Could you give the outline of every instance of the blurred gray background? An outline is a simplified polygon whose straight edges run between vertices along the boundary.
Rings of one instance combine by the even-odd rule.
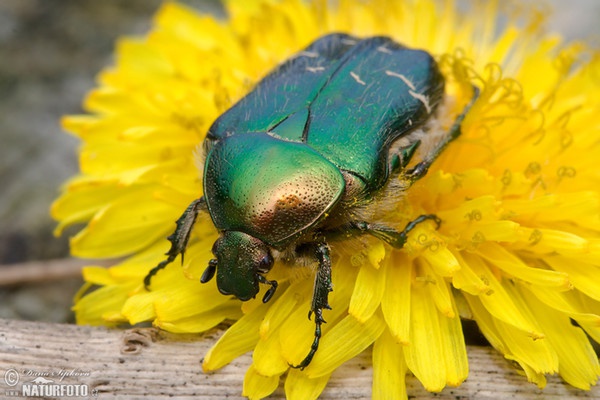
[[[152,16],[162,2],[157,0],[0,0],[0,278],[6,269],[3,265],[39,260],[68,257],[67,237],[56,239],[51,235],[55,224],[49,216],[48,209],[63,181],[77,172],[77,140],[61,131],[59,120],[62,115],[81,113],[81,102],[85,94],[95,86],[95,76],[105,66],[111,64],[115,40],[123,35],[142,35],[150,29]],[[0,317],[65,321],[71,318],[69,310],[72,295],[80,284],[80,279],[76,277],[49,282],[11,284],[0,288]],[[555,12],[548,22],[549,30],[561,32],[566,39],[591,39],[597,46],[600,29],[600,0],[555,0],[543,2],[530,0],[543,9],[554,8]],[[223,10],[218,0],[184,1],[202,11],[223,15]],[[465,0],[462,5],[468,8],[472,1]]]

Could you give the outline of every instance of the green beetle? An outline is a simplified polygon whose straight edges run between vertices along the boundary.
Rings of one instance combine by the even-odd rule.
[[[320,38],[269,74],[247,95],[217,119],[208,131],[204,144],[205,159],[203,180],[204,196],[194,201],[178,220],[175,232],[168,238],[171,244],[167,259],[151,270],[143,282],[149,287],[152,276],[184,252],[198,213],[207,210],[220,234],[212,249],[214,255],[201,279],[204,284],[216,275],[219,292],[246,301],[255,297],[261,284],[270,285],[262,300],[267,303],[277,289],[277,282],[266,278],[276,259],[292,262],[299,257],[310,257],[318,263],[309,319],[314,312],[315,331],[313,344],[302,362],[294,367],[303,369],[309,364],[318,348],[324,309],[329,309],[328,294],[332,291],[330,249],[327,241],[365,233],[373,235],[398,248],[403,247],[411,230],[421,221],[432,220],[439,226],[441,221],[434,215],[421,215],[400,231],[356,218],[357,210],[372,202],[393,174],[401,174],[404,181],[413,182],[425,175],[430,165],[451,141],[460,135],[460,124],[479,93],[475,87],[473,98],[451,128],[427,155],[412,168],[407,169],[424,133],[419,130],[434,114],[444,94],[444,79],[431,55],[424,51],[406,48],[386,37],[358,38],[345,34],[335,33]]]

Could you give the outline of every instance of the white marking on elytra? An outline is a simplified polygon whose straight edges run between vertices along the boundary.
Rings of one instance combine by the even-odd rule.
[[[268,135],[276,139],[289,142],[294,142],[293,140],[279,135],[275,132],[271,130],[267,130],[266,133]]]
[[[402,80],[408,87],[414,91],[416,88],[412,82],[405,76],[402,74],[397,73],[392,71],[386,70],[385,73],[389,76],[396,77]]]
[[[325,67],[306,67],[306,70],[310,72],[316,73],[325,70]]]
[[[350,74],[354,80],[358,83],[362,85],[366,85],[366,83],[360,79],[360,76],[352,71],[350,71]]]
[[[298,54],[300,56],[305,56],[311,58],[315,58],[319,57],[319,54],[316,52],[307,51],[303,51]]]
[[[341,43],[348,45],[354,45],[359,41],[355,40],[346,38],[341,40]]]
[[[412,120],[410,119],[408,120],[409,126],[412,126],[413,124]]]
[[[389,54],[393,54],[393,52],[389,49],[384,46],[379,46],[376,50],[383,53]]]
[[[414,98],[422,102],[426,109],[428,114],[431,114],[432,108],[429,102],[429,100],[428,96],[409,90],[409,94]]]

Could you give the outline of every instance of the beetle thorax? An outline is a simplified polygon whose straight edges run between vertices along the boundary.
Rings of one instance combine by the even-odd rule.
[[[310,147],[302,143],[281,140],[264,133],[251,133],[231,136],[213,143],[207,156],[204,174],[204,191],[210,213],[216,227],[220,230],[234,230],[246,233],[263,241],[273,247],[282,247],[288,245],[290,241],[316,226],[339,200],[343,193],[345,183],[341,173],[335,166]]]

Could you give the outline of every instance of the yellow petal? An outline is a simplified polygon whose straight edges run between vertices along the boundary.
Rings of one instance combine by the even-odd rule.
[[[590,313],[596,315],[600,315],[600,302],[592,299],[580,293],[575,293],[574,295],[577,299],[580,306],[586,313]],[[584,320],[578,321],[579,325],[585,330],[587,334],[591,337],[598,343],[600,343],[600,326],[593,323],[590,323]]]
[[[506,359],[515,361],[523,370],[530,382],[536,383],[538,387],[543,388],[546,382],[543,372],[539,369],[537,365],[535,367],[531,365],[531,358],[535,358],[537,352],[532,349],[533,355],[521,353],[515,343],[511,342],[512,338],[506,334],[501,322],[494,319],[487,311],[475,296],[465,295],[465,299],[469,302],[474,318],[477,323],[479,328],[491,345],[503,354]]]
[[[489,290],[485,293],[479,295],[479,299],[488,312],[496,318],[521,330],[532,337],[543,337],[543,334],[537,330],[534,324],[525,317],[521,311],[520,305],[515,303],[510,293],[506,291],[504,287],[511,284],[508,280],[499,281],[496,277],[485,264],[481,258],[473,254],[465,252],[464,256],[465,264],[464,268],[469,269],[483,281],[485,282]]]
[[[490,320],[485,314],[478,303],[470,296],[466,296],[474,312],[477,321],[483,321],[488,318],[488,322],[483,322],[480,326],[486,337],[491,332],[496,346],[500,340],[504,347],[500,349],[508,357],[517,361],[525,368],[525,364],[535,372],[540,374],[554,373],[558,371],[558,358],[551,344],[544,337],[536,336],[532,337],[518,329],[497,319]],[[537,321],[535,314],[530,308],[528,304],[514,285],[506,285],[505,289],[512,298],[526,318],[532,321]],[[537,332],[543,332],[539,327],[535,327]]]
[[[266,339],[261,338],[256,345],[253,352],[253,366],[256,371],[263,376],[269,377],[282,375],[289,367],[289,365],[282,355],[281,348],[281,342],[279,339],[278,335],[275,334]]]
[[[315,323],[307,318],[312,298],[312,290],[306,293],[298,293],[298,298],[304,299],[285,320],[279,331],[283,356],[290,364],[295,365],[299,364],[307,354],[314,339]],[[321,326],[323,338],[327,337],[329,331],[335,329],[339,321],[345,317],[357,272],[355,267],[345,264],[346,260],[340,259],[332,267],[333,291],[329,295],[329,303],[332,309],[323,311],[323,316],[326,322]],[[306,371],[316,364],[315,359]],[[336,346],[333,351],[343,350]],[[320,348],[317,354],[322,352]]]
[[[375,342],[373,349],[373,383],[372,398],[376,400],[385,400],[406,399],[407,397],[405,377],[408,370],[404,358],[403,349],[401,344],[397,342],[387,329]]]
[[[164,321],[158,318],[153,321],[153,325],[164,330],[175,333],[189,333],[204,332],[216,326],[226,320],[239,320],[243,315],[237,301],[232,301],[203,313],[200,313],[179,319],[175,320]]]
[[[427,250],[422,253],[421,257],[426,260],[436,274],[440,276],[447,277],[453,276],[460,268],[458,261],[448,248],[440,244],[433,246],[429,246]]]
[[[230,327],[213,346],[206,355],[202,363],[203,371],[210,371],[218,369],[230,362],[237,357],[253,349],[259,338],[258,327],[267,310],[267,307],[259,307],[249,314],[246,314]]]
[[[497,201],[495,197],[490,195],[482,196],[467,201],[463,201],[451,209],[445,209],[436,213],[444,221],[444,225],[449,226],[458,227],[462,226],[467,227],[479,221],[488,221],[496,215],[497,211]],[[485,173],[483,170],[481,173]]]
[[[523,242],[527,241],[527,245],[526,250],[543,254],[547,254],[555,252],[566,256],[584,254],[588,252],[589,248],[589,241],[569,232],[557,230],[537,228],[533,229],[527,228],[520,228],[520,236],[524,238]]]
[[[354,357],[363,351],[375,341],[381,334],[385,327],[383,317],[376,313],[368,320],[362,323],[356,320],[353,316],[349,315],[340,321],[323,336],[318,350],[312,362],[305,370],[308,377],[313,378],[329,375],[344,362]]]
[[[265,398],[274,392],[279,383],[279,376],[272,376],[266,377],[257,372],[251,365],[246,372],[243,386],[242,395],[247,397],[252,400]]]
[[[156,315],[154,305],[154,300],[165,294],[159,291],[151,291],[153,292],[140,293],[128,298],[124,303],[121,311],[128,319],[130,324],[134,325],[140,322],[147,321],[154,319]]]
[[[360,270],[357,277],[350,303],[349,310],[349,314],[353,315],[359,322],[363,322],[370,318],[379,306],[383,295],[386,282],[385,275],[385,267],[377,270],[368,266],[363,266]]]
[[[386,249],[382,241],[378,241],[369,246],[367,254],[368,259],[370,263],[374,268],[378,269],[382,261],[387,254]]]
[[[510,199],[504,200],[502,204],[505,209],[514,217],[528,222],[526,225],[537,223],[547,224],[568,219],[576,220],[580,225],[592,227],[597,226],[598,222],[598,217],[592,217],[598,213],[600,199],[598,192],[588,191],[581,191],[574,193],[563,193],[549,194],[532,199]]]
[[[489,285],[479,276],[470,267],[461,255],[461,253],[455,252],[453,256],[458,260],[461,267],[452,277],[452,283],[455,288],[476,296],[483,294],[489,293],[490,291]]]
[[[451,386],[456,387],[466,380],[469,372],[469,368],[466,347],[460,319],[458,316],[458,310],[454,306],[453,317],[442,316],[440,319],[440,325],[442,332],[443,346],[445,353],[446,383]]]
[[[82,273],[83,277],[87,282],[99,285],[105,286],[115,284],[118,282],[107,268],[103,267],[90,266],[82,267]]]
[[[86,110],[90,111],[110,117],[114,115],[118,116],[125,110],[129,111],[131,116],[136,118],[143,117],[147,123],[151,121],[160,121],[162,114],[142,93],[119,89],[112,87],[100,87],[90,92],[85,100],[85,105]],[[104,135],[103,139],[108,138]],[[143,149],[138,150],[143,152]]]
[[[547,256],[544,260],[550,267],[557,271],[568,275],[569,279],[577,289],[594,299],[600,301],[600,280],[597,279],[600,274],[600,266],[591,264],[584,261],[574,261],[566,257],[558,256]]]
[[[159,10],[155,18],[155,22],[162,30],[166,30],[177,36],[179,40],[192,43],[197,47],[202,49],[225,48],[231,49],[237,46],[237,42],[230,40],[227,30],[213,18],[203,15],[198,15],[198,13],[182,4],[172,3],[165,3]]]
[[[322,392],[330,378],[330,375],[326,375],[314,378],[310,378],[303,372],[296,369],[289,369],[285,383],[285,392],[287,400],[316,400]]]
[[[513,361],[520,364],[518,365],[523,369],[522,373],[523,372],[527,378],[528,381],[535,384],[539,389],[544,389],[547,383],[547,381],[544,373],[537,370],[531,366],[525,363],[520,362],[518,358],[515,358],[511,355],[506,355],[505,358],[510,361]]]
[[[157,317],[164,321],[171,321],[207,311],[225,304],[231,300],[231,297],[221,295],[218,291],[215,283],[202,284],[197,281],[186,280],[182,281],[178,288],[171,287],[167,290],[157,290],[163,294],[154,299]],[[238,308],[240,304],[238,301]]]
[[[497,320],[496,325],[499,330],[504,336],[506,341],[514,354],[518,355],[537,372],[545,373],[554,373],[558,371],[558,358],[554,349],[549,341],[545,339],[545,334],[539,326],[535,331],[543,332],[544,337],[530,336],[525,335],[511,326],[507,324],[502,323]],[[519,289],[520,285],[506,285],[505,289],[518,305],[521,311],[529,320],[534,321],[538,324],[535,311],[530,308],[528,302],[523,298]]]
[[[477,252],[481,257],[485,259],[492,265],[503,270],[508,274],[524,281],[543,286],[560,288],[562,290],[567,290],[572,287],[567,274],[543,269],[528,267],[521,259],[498,244],[488,242],[481,244]]]
[[[411,303],[411,342],[404,350],[407,366],[425,387],[428,391],[437,392],[441,391],[447,384],[458,385],[468,376],[468,362],[459,317],[449,318],[440,314],[426,287],[414,285],[411,290],[412,294]]]
[[[413,278],[413,270],[412,261],[409,260],[404,253],[394,252],[387,263],[385,267],[387,271],[385,290],[381,302],[381,308],[386,322],[393,337],[402,344],[408,344],[410,340],[411,298],[411,285]]]
[[[502,242],[516,242],[519,238],[519,224],[512,221],[478,221],[472,223],[469,227],[462,232],[463,237],[470,240],[475,245],[483,241]]]
[[[76,317],[77,324],[88,325],[115,325],[120,322],[125,322],[126,318],[120,314],[121,307],[123,303],[128,297],[128,292],[136,285],[132,284],[123,284],[102,287],[94,291],[79,299],[73,307]],[[119,315],[121,318],[114,318]]]
[[[144,42],[128,39],[124,39],[118,42],[118,59],[119,67],[122,72],[130,76],[136,77],[141,80],[162,80],[167,79],[175,73],[172,64],[165,59],[164,55]]]
[[[417,275],[414,282],[420,282],[424,283],[426,288],[429,292],[432,299],[436,305],[439,312],[448,317],[451,318],[455,317],[453,303],[449,289],[444,279],[438,275],[434,273],[432,268],[425,262],[421,260],[418,264]]]
[[[568,315],[577,322],[583,322],[600,327],[600,315],[592,313],[585,312],[579,301],[577,294],[572,291],[566,292],[560,292],[549,290],[534,286],[527,286],[528,290],[532,292],[539,300],[556,311],[559,311]]]
[[[467,301],[474,320],[476,321],[478,327],[491,345],[501,353],[507,356],[509,350],[495,324],[495,319],[483,305],[481,301],[480,297],[471,295],[464,293],[463,298]]]
[[[61,234],[65,227],[78,223],[84,222],[88,220],[106,204],[110,203],[124,189],[118,186],[116,182],[109,182],[102,185],[93,184],[85,185],[84,182],[72,180],[68,186],[68,190],[64,193],[52,205],[51,210],[51,214],[53,218],[61,221],[53,233],[57,236]]]
[[[260,335],[262,339],[267,339],[275,331],[280,327],[291,313],[298,308],[308,306],[308,299],[300,296],[303,294],[311,294],[312,280],[304,279],[295,282],[290,285],[280,298],[276,299],[272,306],[269,309],[260,325]]]
[[[557,353],[559,362],[558,369],[562,378],[572,385],[584,390],[590,390],[591,386],[596,384],[600,373],[600,365],[598,358],[585,334],[580,328],[573,326],[568,316],[564,315],[545,305],[524,289],[523,295],[538,318],[538,322]]]
[[[172,221],[176,220],[181,211],[169,204],[155,201],[151,201],[153,188],[147,188],[143,190],[131,192],[112,202],[96,214],[87,227],[75,236],[71,241],[71,254],[86,258],[111,256],[115,257],[124,255],[141,249],[166,237],[172,228]]]

